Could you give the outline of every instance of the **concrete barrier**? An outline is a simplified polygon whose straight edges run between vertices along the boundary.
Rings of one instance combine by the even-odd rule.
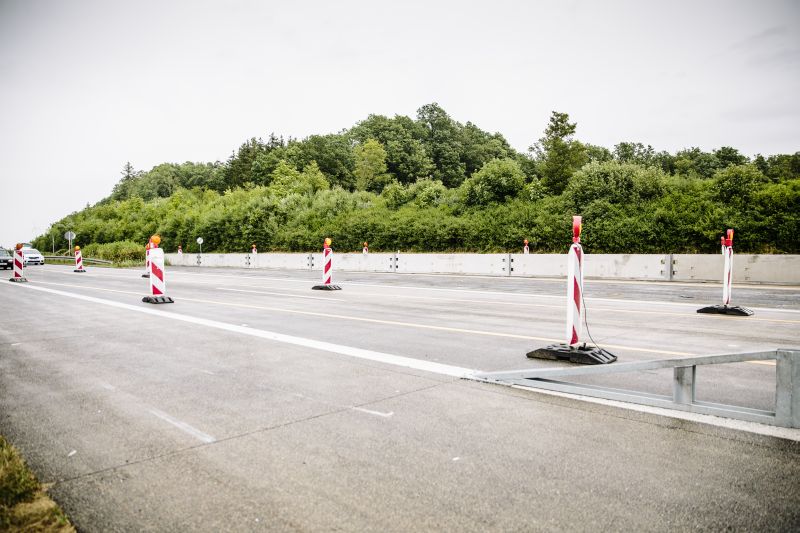
[[[525,277],[566,277],[567,254],[418,254],[402,253],[339,253],[334,255],[334,268],[338,271],[404,273],[429,273]],[[721,282],[723,263],[722,254],[585,254],[585,278],[645,280]],[[185,266],[257,268],[321,271],[322,266],[322,253],[201,254],[173,254],[165,254],[170,265]],[[734,256],[734,286],[738,283],[774,283],[800,285],[800,255],[752,255],[740,254]]]

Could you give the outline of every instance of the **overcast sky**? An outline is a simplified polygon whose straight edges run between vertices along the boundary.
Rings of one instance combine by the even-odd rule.
[[[59,218],[109,195],[126,160],[142,171],[164,162],[223,161],[246,139],[275,133],[296,137],[340,131],[373,113],[412,115],[425,103],[438,102],[454,119],[502,133],[516,149],[523,151],[541,136],[552,109],[568,113],[578,124],[578,139],[610,148],[619,141],[638,141],[671,151],[695,145],[708,150],[727,144],[749,155],[797,152],[800,146],[800,1],[786,1],[433,1],[129,1],[0,0],[0,245],[7,246],[40,233]]]

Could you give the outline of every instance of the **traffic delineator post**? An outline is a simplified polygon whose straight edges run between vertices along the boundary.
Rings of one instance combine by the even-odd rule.
[[[87,271],[83,267],[82,253],[80,247],[81,246],[75,246],[75,263],[76,267],[74,272],[79,273],[84,273]]]
[[[332,242],[331,238],[326,238],[323,247],[323,261],[322,284],[313,286],[312,290],[340,290],[342,288],[332,283],[333,265],[333,251],[330,246]]]
[[[22,243],[17,243],[14,250],[13,263],[13,276],[8,281],[15,282],[25,282],[29,281],[24,277],[24,256],[22,250]]]
[[[734,229],[728,229],[725,235],[721,237],[721,251],[724,259],[723,266],[722,293],[722,305],[707,306],[697,310],[698,313],[709,314],[722,314],[738,316],[750,316],[755,313],[750,309],[745,307],[731,305],[733,261],[733,245]]]
[[[151,243],[149,240],[145,247],[146,257],[146,270],[144,274],[143,273],[141,277],[145,278],[149,278],[150,276],[150,253]]]
[[[152,245],[150,249],[150,261],[149,265],[150,271],[149,281],[150,295],[143,297],[142,301],[148,303],[155,304],[174,303],[173,299],[166,295],[165,264],[164,253],[163,249],[159,248],[160,240],[160,236],[154,235],[151,239]]]
[[[583,364],[605,364],[612,363],[617,360],[616,356],[601,348],[581,343],[583,304],[583,265],[584,255],[580,241],[580,237],[582,229],[582,216],[573,216],[573,241],[568,253],[566,328],[564,344],[555,344],[526,353],[528,358],[556,360],[567,360],[571,362]]]

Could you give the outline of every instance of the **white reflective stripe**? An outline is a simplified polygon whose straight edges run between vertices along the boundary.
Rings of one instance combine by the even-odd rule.
[[[444,364],[381,352],[277,333],[271,331],[242,326],[171,312],[160,311],[148,306],[137,306],[75,293],[25,284],[8,283],[11,285],[77,299],[159,317],[163,319],[175,320],[260,338],[282,343],[300,346],[366,360],[458,378],[469,378],[478,370]]]
[[[14,278],[20,278],[24,277],[24,256],[21,250],[15,250],[14,263],[14,268],[13,272],[14,274]]]
[[[150,251],[150,275],[149,279],[151,296],[166,295],[166,286],[164,268],[164,254],[163,249],[156,248]]]
[[[570,246],[568,257],[567,294],[566,310],[567,314],[566,329],[566,344],[573,345],[579,342],[582,329],[580,304],[575,304],[576,296],[579,302],[582,301],[583,273],[582,264],[583,255],[580,244],[575,243]],[[575,339],[573,343],[573,331],[575,334]]]

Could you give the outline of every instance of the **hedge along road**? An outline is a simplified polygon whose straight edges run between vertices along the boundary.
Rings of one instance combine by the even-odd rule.
[[[334,281],[345,289],[335,292],[310,291],[318,273],[168,269],[167,290],[177,303],[155,307],[139,302],[147,289],[139,271],[95,269],[76,275],[67,267],[27,268],[28,286],[1,283],[2,299],[16,311],[1,324],[0,430],[18,445],[81,530],[136,529],[186,530],[253,529],[441,530],[711,527],[784,528],[798,521],[798,442],[727,428],[457,379],[461,373],[553,364],[525,360],[525,351],[560,339],[564,317],[559,282],[435,276],[337,274]],[[695,308],[718,300],[719,286],[670,287],[663,284],[587,283],[589,322],[594,339],[628,361],[795,345],[800,321],[795,290],[733,290],[736,303],[758,308],[755,318],[697,316]],[[772,401],[775,366],[745,363],[715,370],[702,396],[763,408]],[[657,374],[624,378],[624,385],[663,386]],[[786,309],[766,309],[773,300]]]

